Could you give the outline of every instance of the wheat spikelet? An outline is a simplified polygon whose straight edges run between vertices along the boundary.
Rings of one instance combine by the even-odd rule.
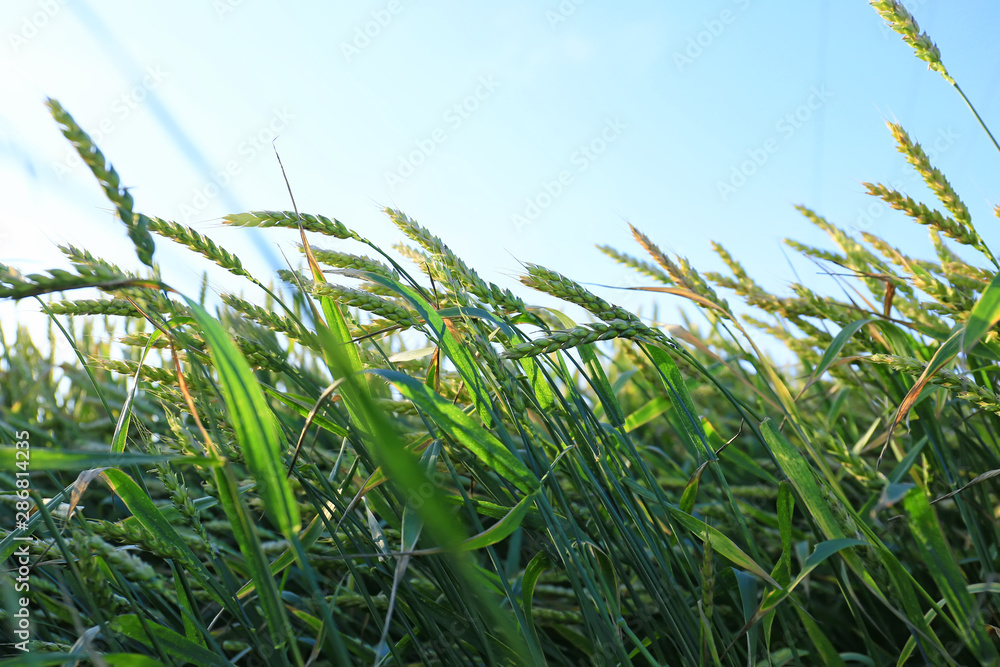
[[[869,194],[878,197],[890,205],[893,209],[901,211],[918,223],[929,227],[960,243],[978,248],[981,243],[978,235],[956,221],[893,189],[879,184],[863,183]]]
[[[511,292],[491,283],[486,282],[439,238],[398,210],[388,208],[384,210],[401,231],[424,248],[432,256],[421,255],[422,259],[415,260],[418,264],[434,257],[439,258],[443,266],[444,271],[438,271],[434,274],[437,279],[449,283],[457,279],[458,283],[481,301],[508,312],[526,313],[527,308],[523,301]]]
[[[143,364],[140,377],[150,382],[160,383],[173,386],[177,384],[177,379],[175,371]],[[109,359],[96,359],[96,363],[106,370],[117,373],[134,377],[138,368],[137,362]]]
[[[366,311],[387,319],[404,328],[414,326],[419,323],[419,318],[405,308],[362,290],[335,285],[327,283],[319,284],[300,277],[302,286],[314,295],[328,297],[346,305]],[[297,285],[296,275],[286,270],[282,270],[277,273],[283,280]]]
[[[728,314],[730,310],[728,304],[724,299],[720,298],[704,279],[693,267],[687,259],[678,257],[678,263],[674,262],[661,251],[659,247],[637,228],[630,224],[629,226],[636,240],[654,259],[666,271],[673,283],[705,298],[718,306]]]
[[[368,272],[373,273],[398,281],[399,275],[396,271],[379,262],[366,257],[353,254],[318,248],[311,248],[317,262],[337,268]],[[300,251],[305,252],[303,247],[299,244]]]
[[[580,306],[598,316],[602,313],[607,313],[615,307],[610,303],[597,296],[574,281],[554,271],[533,263],[526,263],[528,275],[520,277],[520,281],[527,286]]]
[[[733,273],[737,280],[742,282],[750,279],[745,270],[739,262],[733,258],[729,252],[719,243],[712,241],[711,244],[713,248],[727,266]]]
[[[101,258],[94,256],[90,251],[68,244],[56,246],[69,260],[71,264],[78,269],[81,274],[91,271],[124,276],[131,278],[138,278],[137,274],[125,270],[115,264]]]
[[[27,297],[93,286],[107,289],[129,285],[136,282],[125,275],[110,273],[100,269],[91,269],[81,275],[74,274],[60,269],[51,269],[47,274],[30,274],[25,276],[15,269],[0,263],[0,298],[9,298],[17,300]]]
[[[187,226],[153,217],[149,219],[149,229],[154,232],[179,243],[200,254],[225,269],[236,275],[246,277],[257,282],[244,268],[239,258],[218,245],[209,238]]]
[[[312,286],[312,293],[318,296],[324,296],[332,298],[343,304],[360,309],[391,321],[403,327],[411,327],[419,323],[419,317],[402,307],[367,292],[351,288],[328,284]]]
[[[357,233],[351,230],[338,220],[328,218],[322,215],[302,214],[297,218],[295,212],[279,211],[258,211],[228,215],[223,218],[224,223],[235,226],[270,227],[281,227],[298,230],[300,221],[304,230],[342,239],[364,240]]]
[[[630,223],[629,227],[634,237],[639,244],[660,266],[664,268],[674,284],[685,286],[683,276],[678,266],[660,250],[658,246],[654,243],[643,233]]]
[[[672,345],[672,341],[658,330],[647,327],[637,316],[622,308],[604,300],[569,278],[539,265],[529,263],[525,265],[529,274],[520,278],[521,282],[527,286],[580,306],[584,308],[605,322],[624,321],[637,328],[647,331],[650,338]]]
[[[148,217],[133,212],[133,199],[127,189],[121,187],[120,178],[110,163],[93,142],[87,133],[82,130],[69,113],[65,111],[58,101],[48,98],[47,104],[53,117],[61,127],[63,134],[70,142],[98,180],[109,200],[115,205],[118,215],[127,228],[129,237],[133,242],[140,260],[152,268],[152,256],[155,249],[155,244],[148,230]]]
[[[282,333],[292,339],[296,340],[310,348],[320,350],[319,344],[314,334],[305,329],[301,324],[286,316],[281,316],[271,311],[259,307],[233,295],[225,294],[221,298],[225,304],[271,330]]]
[[[586,324],[570,329],[551,332],[540,338],[517,345],[504,351],[501,356],[507,359],[530,357],[563,349],[568,349],[590,343],[617,338],[631,338],[648,335],[655,331],[644,325],[624,320],[612,320],[605,322]]]
[[[972,245],[992,259],[992,255],[974,228],[968,209],[942,172],[931,164],[929,159],[919,143],[912,141],[902,126],[889,122],[887,125],[897,143],[897,149],[915,169],[945,207],[951,214],[957,224],[966,230],[967,235],[978,242],[967,244]]]
[[[942,77],[952,85],[956,85],[954,80],[947,71],[941,60],[940,51],[926,33],[920,32],[919,26],[910,12],[897,0],[872,0],[870,4],[886,22],[891,29],[901,36],[903,40],[913,48],[918,58],[928,63],[928,67],[940,73]]]
[[[940,369],[930,377],[929,383],[947,388],[960,399],[970,402],[985,410],[1000,415],[1000,397],[992,391],[977,384],[968,378],[946,369]],[[868,357],[869,362],[885,365],[894,370],[915,377],[920,377],[926,369],[927,364],[915,358],[906,356],[886,354],[873,354]]]
[[[103,300],[66,300],[47,303],[43,307],[46,312],[56,315],[70,315],[89,316],[100,315],[134,317],[142,317],[141,313],[128,301],[124,299],[107,299]]]

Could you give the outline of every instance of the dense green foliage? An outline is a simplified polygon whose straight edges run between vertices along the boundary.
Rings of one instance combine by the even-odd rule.
[[[590,311],[595,321],[581,324],[483,280],[440,240],[398,210],[386,213],[410,241],[393,258],[336,219],[285,211],[230,215],[227,225],[298,229],[306,262],[302,272],[281,272],[283,288],[269,288],[230,253],[191,228],[136,213],[113,168],[66,111],[52,101],[51,112],[104,188],[149,271],[136,275],[79,248],[62,248],[76,271],[24,276],[0,264],[0,296],[19,299],[63,292],[61,300],[38,300],[51,316],[51,338],[43,346],[23,329],[0,345],[0,479],[7,517],[28,494],[34,512],[21,528],[0,525],[0,555],[11,571],[0,578],[0,651],[17,645],[18,554],[28,553],[31,657],[16,664],[321,664],[648,664],[652,665],[997,664],[999,512],[1000,422],[1000,289],[996,263],[956,192],[900,126],[889,125],[901,152],[937,196],[943,211],[876,183],[868,191],[929,229],[936,259],[913,259],[868,232],[855,239],[805,207],[802,214],[830,235],[838,251],[788,244],[841,278],[847,298],[827,297],[796,283],[793,298],[763,290],[721,246],[716,247],[732,275],[704,274],[633,229],[650,262],[604,247],[603,252],[648,277],[651,291],[683,296],[704,312],[708,326],[660,327],[599,297],[568,277],[529,263],[522,283]],[[222,295],[218,312],[163,285],[154,261],[156,236],[180,243],[251,284],[244,296]],[[895,2],[875,6],[952,85],[934,46]],[[753,343],[763,332],[776,337],[798,358],[795,367],[777,366]],[[944,237],[979,251],[987,269],[961,262]],[[80,364],[61,363],[53,350],[58,335],[73,343]],[[755,316],[736,317],[722,293],[756,308]],[[83,287],[100,289],[94,299],[67,298]],[[332,268],[344,284],[327,283]]]

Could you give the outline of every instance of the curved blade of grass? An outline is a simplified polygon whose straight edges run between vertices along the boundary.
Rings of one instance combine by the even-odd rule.
[[[784,588],[766,593],[761,604],[755,613],[751,616],[734,641],[741,637],[752,628],[766,615],[772,611],[777,605],[790,596],[792,592],[808,575],[831,556],[842,550],[856,546],[865,546],[869,543],[853,538],[840,538],[819,543],[815,548],[813,552],[806,560],[803,568],[795,579]]]
[[[958,354],[961,349],[965,328],[957,328],[945,342],[939,346],[923,372],[901,402],[888,430],[888,436],[876,463],[876,469],[880,465],[886,451],[891,443],[892,435],[896,428],[903,420],[920,396],[923,389],[930,380],[932,376]]]
[[[845,537],[832,511],[829,501],[820,490],[811,468],[803,456],[774,426],[770,419],[765,419],[760,425],[760,431],[767,445],[778,464],[788,478],[812,519],[826,538],[832,541]],[[883,545],[871,531],[864,531],[886,568],[893,584],[897,597],[903,606],[906,618],[916,632],[922,633],[934,647],[940,650],[941,642],[923,620],[919,608],[919,604],[912,577],[888,548]],[[868,580],[868,586],[888,604],[884,594],[867,573],[866,568],[856,555],[849,552],[844,554],[844,559],[854,572]],[[858,521],[858,525],[865,529],[862,521]]]
[[[287,538],[299,530],[301,521],[298,505],[285,475],[281,454],[280,435],[277,422],[247,361],[216,319],[208,314],[197,302],[185,297],[186,302],[200,324],[204,338],[209,345],[211,358],[219,376],[219,382],[230,419],[252,475],[257,482],[264,509],[270,519]]]
[[[837,651],[818,623],[805,611],[797,606],[793,606],[796,612],[821,660],[821,664],[828,667],[847,667],[845,660]]]
[[[990,284],[982,293],[973,308],[963,331],[961,348],[963,352],[968,353],[1000,320],[1000,274],[996,274]]]
[[[112,440],[111,452],[124,452],[131,419],[132,405],[137,392],[144,361],[154,342],[163,336],[163,332],[156,328],[149,337],[138,360],[136,373],[132,380],[126,399],[121,411]]]
[[[8,658],[2,663],[3,667],[46,667],[71,663],[87,660],[91,657],[85,653],[65,653],[61,652],[45,653],[35,652],[33,653],[26,653],[13,658]],[[150,665],[163,665],[160,661],[140,656],[148,660]],[[109,655],[105,655],[101,658],[112,657]]]
[[[217,602],[238,618],[245,619],[241,609],[233,603],[228,594],[208,571],[187,544],[178,534],[145,492],[124,472],[114,469],[108,469],[101,472],[102,476],[140,524],[150,533],[173,549],[182,565],[193,573],[210,590],[214,593]]]
[[[469,388],[484,423],[491,424],[493,419],[487,398],[488,390],[471,354],[467,348],[459,343],[446,325],[442,316],[414,290],[398,282],[377,274],[367,272],[363,275],[369,280],[394,291],[408,301],[431,330],[437,343],[452,362]]]
[[[36,448],[31,450],[30,463],[31,471],[52,470],[82,470],[103,467],[120,467],[130,465],[145,465],[168,461],[185,461],[198,465],[208,466],[217,465],[215,460],[204,457],[196,457],[182,454],[158,455],[105,452],[86,452]],[[5,469],[14,469],[18,460],[16,457],[18,452],[23,454],[25,450],[19,450],[14,447],[0,447],[0,465]]]
[[[576,348],[588,371],[593,387],[605,409],[609,421],[613,427],[617,428],[625,424],[624,415],[605,372],[596,355],[593,344],[581,345]]]
[[[626,432],[630,432],[649,422],[658,417],[671,407],[672,403],[671,400],[665,396],[657,396],[650,400],[646,404],[632,412],[625,420],[625,428]]]
[[[711,460],[716,458],[715,453],[708,446],[706,437],[702,431],[700,422],[696,417],[697,413],[684,379],[675,363],[668,352],[655,345],[641,345],[660,371],[662,381],[676,407],[676,411],[690,440],[688,447],[691,454],[695,461],[700,460],[704,456]],[[697,450],[698,444],[702,445],[702,453]]]
[[[957,489],[942,496],[936,498],[930,502],[931,505],[935,504],[959,494],[971,487],[989,480],[1000,475],[1000,469],[995,469],[978,475],[969,482]]]
[[[454,439],[467,447],[484,463],[527,494],[539,489],[539,481],[524,464],[493,435],[461,410],[414,378],[397,371],[379,369],[367,371],[388,380],[404,395],[432,417],[435,423]]]
[[[928,570],[948,604],[948,609],[955,621],[960,638],[976,658],[979,664],[1000,664],[1000,655],[987,634],[982,620],[979,616],[976,602],[968,592],[964,576],[949,546],[923,488],[915,487],[908,492],[904,501],[905,508],[910,517],[909,526]]]
[[[116,469],[108,469],[99,473],[143,527],[153,535],[173,548],[183,558],[185,567],[196,568],[202,565],[197,557],[187,544],[176,532],[149,497],[128,474]],[[207,570],[202,572],[208,577]]]
[[[812,469],[802,455],[774,426],[769,418],[760,423],[760,430],[768,447],[781,469],[785,474],[806,506],[813,519],[828,539],[836,539],[844,536],[826,499],[820,490],[814,478]]]
[[[484,531],[464,541],[460,547],[464,550],[478,550],[498,543],[508,537],[521,526],[524,518],[534,499],[534,494],[526,496],[495,524]]]
[[[161,625],[147,622],[147,625],[155,635],[156,641],[172,655],[183,659],[189,663],[215,667],[231,667],[233,663],[209,650],[191,641],[173,630]],[[136,614],[127,614],[116,618],[115,623],[121,633],[133,639],[149,646],[154,645]]]
[[[445,495],[441,498],[450,504],[461,506],[470,505],[479,515],[495,519],[503,519],[511,512],[512,508],[477,498],[470,498],[466,499],[458,495]],[[522,520],[523,525],[534,530],[547,530],[550,526],[537,508],[529,503],[525,508]],[[553,514],[554,518],[560,522],[565,522],[567,518],[558,514]]]
[[[270,572],[269,563],[261,545],[254,521],[240,496],[237,481],[230,465],[216,467],[214,478],[218,491],[220,502],[232,528],[233,535],[245,560],[251,579],[255,584],[258,595],[271,635],[271,644],[275,650],[290,645],[297,655],[298,648],[293,639],[290,623],[279,595],[276,584]]]
[[[758,580],[746,572],[733,568],[736,579],[744,622],[749,623],[755,613],[757,607],[758,587]],[[759,629],[758,625],[750,625],[747,635],[748,652],[752,655],[758,640]],[[706,633],[711,639],[712,633]]]
[[[844,326],[831,343],[824,353],[809,379],[796,396],[797,401],[811,385],[825,373],[837,358],[845,345],[853,336],[857,331],[867,324],[871,323],[876,318],[866,318],[848,324]]]
[[[522,577],[521,589],[522,595],[522,607],[528,632],[535,636],[534,644],[538,645],[537,633],[535,629],[532,616],[533,606],[533,595],[535,587],[541,575],[552,566],[552,561],[544,551],[539,551],[528,564]]]
[[[968,585],[966,590],[969,595],[978,595],[988,593],[1000,595],[1000,582],[986,582],[984,583],[977,583]],[[899,659],[896,663],[897,667],[902,667],[908,660],[912,653],[916,648],[916,642],[915,638],[911,636],[907,641],[900,653]],[[929,610],[925,615],[925,620],[928,624],[934,620],[938,613],[937,609],[944,608],[947,603],[946,599],[937,600],[936,607]]]
[[[542,372],[536,360],[530,357],[524,357],[518,360],[532,388],[534,395],[542,410],[551,410],[555,404],[555,396],[551,386],[548,380]]]
[[[290,408],[304,418],[309,417],[313,409],[313,405],[306,405],[292,397],[276,390],[271,387],[262,384],[261,386],[266,393],[283,404]],[[312,416],[311,421],[326,430],[340,437],[348,437],[348,431],[329,419],[317,414]]]
[[[734,564],[756,575],[772,586],[778,589],[782,588],[780,584],[748,555],[744,552],[726,535],[697,518],[673,506],[667,505],[668,510],[673,518],[704,542],[710,542],[713,550]]]

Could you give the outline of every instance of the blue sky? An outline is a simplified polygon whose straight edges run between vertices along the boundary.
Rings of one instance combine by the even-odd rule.
[[[645,285],[594,248],[601,243],[641,256],[625,222],[638,226],[665,250],[687,256],[700,270],[722,270],[709,242],[720,241],[766,287],[783,294],[791,281],[801,280],[825,292],[836,288],[809,263],[787,259],[781,238],[827,246],[831,243],[792,208],[804,203],[846,230],[868,230],[919,256],[932,253],[925,232],[864,194],[863,181],[891,182],[931,204],[931,196],[897,153],[883,122],[894,118],[925,146],[968,204],[983,236],[998,245],[992,208],[1000,199],[998,154],[954,90],[920,61],[865,2],[729,0],[702,2],[507,1],[458,4],[386,0],[346,3],[227,0],[157,5],[119,1],[5,0],[0,13],[0,183],[0,261],[35,271],[61,263],[55,244],[73,243],[137,267],[127,238],[93,178],[75,159],[43,104],[53,96],[99,141],[143,212],[192,225],[240,255],[264,279],[282,249],[294,262],[293,236],[221,228],[217,218],[233,211],[291,208],[270,143],[275,136],[301,211],[336,217],[386,248],[401,237],[379,208],[396,206],[438,235],[487,279],[514,288],[521,261],[539,263],[584,282],[622,286]],[[1000,54],[995,37],[1000,8],[995,2],[905,2],[941,50],[943,61],[989,125],[1000,131]],[[204,265],[162,240],[156,254],[168,282],[193,292]],[[595,288],[601,295],[635,309],[659,303],[661,319],[671,320],[680,302],[673,298]],[[245,289],[212,272],[213,288]],[[322,240],[319,245],[354,251],[350,245]]]

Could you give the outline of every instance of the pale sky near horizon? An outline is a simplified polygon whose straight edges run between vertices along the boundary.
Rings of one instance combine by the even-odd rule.
[[[223,229],[217,218],[233,211],[291,208],[271,146],[274,136],[301,211],[334,216],[386,248],[401,237],[380,208],[398,207],[444,240],[486,279],[514,289],[531,303],[544,301],[515,281],[523,262],[539,263],[583,282],[622,286],[647,285],[594,248],[601,243],[643,257],[627,230],[630,221],[667,251],[687,256],[699,270],[725,271],[709,243],[718,240],[765,286],[781,294],[797,279],[831,294],[838,287],[780,243],[786,237],[829,248],[833,243],[792,208],[802,203],[849,231],[870,230],[916,256],[932,256],[926,232],[864,194],[863,181],[889,182],[933,206],[935,202],[895,149],[884,120],[896,120],[922,143],[968,204],[986,242],[1000,245],[991,208],[1000,200],[1000,156],[954,89],[922,63],[865,2],[717,0],[706,2],[508,1],[457,6],[402,0],[344,3],[219,0],[171,5],[117,1],[5,0],[0,16],[0,261],[32,272],[63,265],[56,244],[78,244],[130,267],[138,266],[126,235],[92,176],[75,159],[43,103],[54,96],[96,140],[131,190],[138,211],[191,225],[240,255],[266,283],[285,255],[297,262],[291,235]],[[995,37],[1000,11],[997,2],[904,2],[940,48],[944,62],[992,130],[1000,130],[1000,54]],[[193,294],[206,263],[158,238],[157,258],[167,281]],[[670,320],[682,302],[674,298],[594,287],[605,298]],[[250,287],[212,272],[213,288],[236,291]],[[319,239],[317,245],[357,252],[360,247]],[[38,307],[25,303],[16,312],[19,319]]]

